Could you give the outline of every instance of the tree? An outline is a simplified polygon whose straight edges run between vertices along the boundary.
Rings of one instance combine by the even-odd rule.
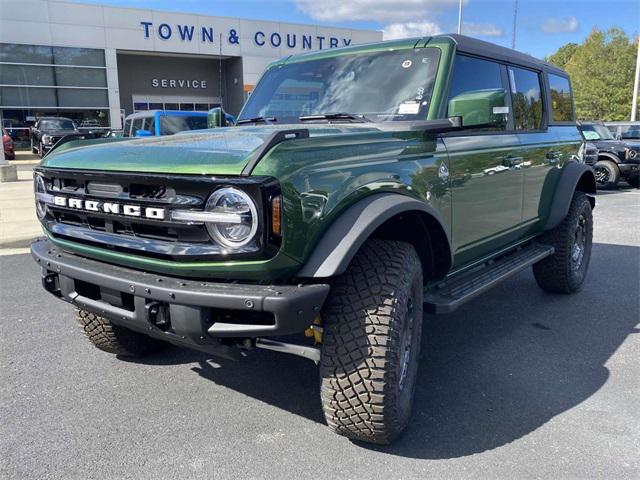
[[[571,74],[576,112],[578,119],[612,121],[629,119],[631,110],[633,79],[636,58],[637,40],[633,41],[620,29],[612,28],[605,32],[594,28],[582,44],[566,44],[546,60],[557,65]]]

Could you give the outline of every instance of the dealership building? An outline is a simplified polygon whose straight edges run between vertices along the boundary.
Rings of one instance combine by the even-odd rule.
[[[0,0],[0,115],[3,126],[16,128],[31,126],[37,117],[48,115],[70,117],[83,127],[121,128],[123,117],[133,112],[150,109],[205,110],[221,104],[228,113],[237,114],[265,68],[270,62],[296,53],[333,48],[382,40],[381,32],[159,11],[94,5],[48,0]]]

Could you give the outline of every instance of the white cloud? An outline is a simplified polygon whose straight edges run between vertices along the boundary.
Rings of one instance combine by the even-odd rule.
[[[558,18],[552,17],[545,20],[540,27],[542,32],[552,34],[574,32],[578,31],[579,27],[579,22],[577,18],[573,16],[565,18]]]
[[[503,30],[495,24],[487,23],[463,23],[462,28],[462,34],[472,36],[502,37],[504,34]]]
[[[353,21],[374,21],[387,24],[391,24],[416,21],[416,19],[434,18],[438,14],[450,7],[458,4],[458,0],[292,0],[297,8],[317,20],[330,22]]]
[[[426,21],[398,23],[390,24],[383,28],[383,39],[388,40],[404,38],[428,36],[443,33],[437,23],[424,20]]]

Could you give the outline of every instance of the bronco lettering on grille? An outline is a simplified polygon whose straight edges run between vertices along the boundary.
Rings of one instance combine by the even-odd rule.
[[[121,204],[112,202],[103,202],[92,200],[86,200],[75,198],[70,198],[59,196],[54,196],[53,201],[54,205],[75,209],[95,212],[99,212],[134,217],[142,217],[157,220],[164,220],[166,211],[162,208],[148,207],[143,207],[136,205]]]

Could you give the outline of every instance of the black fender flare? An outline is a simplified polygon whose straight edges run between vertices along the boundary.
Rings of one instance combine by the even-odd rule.
[[[558,180],[547,220],[544,226],[544,230],[549,230],[554,228],[561,223],[568,213],[574,192],[578,189],[588,194],[596,194],[596,185],[595,176],[591,167],[583,163],[571,162],[565,165]],[[595,198],[589,195],[589,200],[593,209],[595,207]]]
[[[296,276],[302,278],[323,278],[330,277],[344,273],[352,259],[365,241],[369,238],[374,231],[388,220],[399,214],[407,212],[420,212],[430,215],[439,225],[444,233],[449,250],[448,255],[449,268],[452,263],[450,234],[438,211],[430,205],[405,195],[392,193],[380,193],[371,195],[357,202],[345,210],[330,226],[319,241],[308,259]]]
[[[597,153],[598,157],[597,161],[603,161],[601,160],[610,161],[618,165],[621,161],[621,160],[616,154],[608,152],[604,152],[600,151]]]

